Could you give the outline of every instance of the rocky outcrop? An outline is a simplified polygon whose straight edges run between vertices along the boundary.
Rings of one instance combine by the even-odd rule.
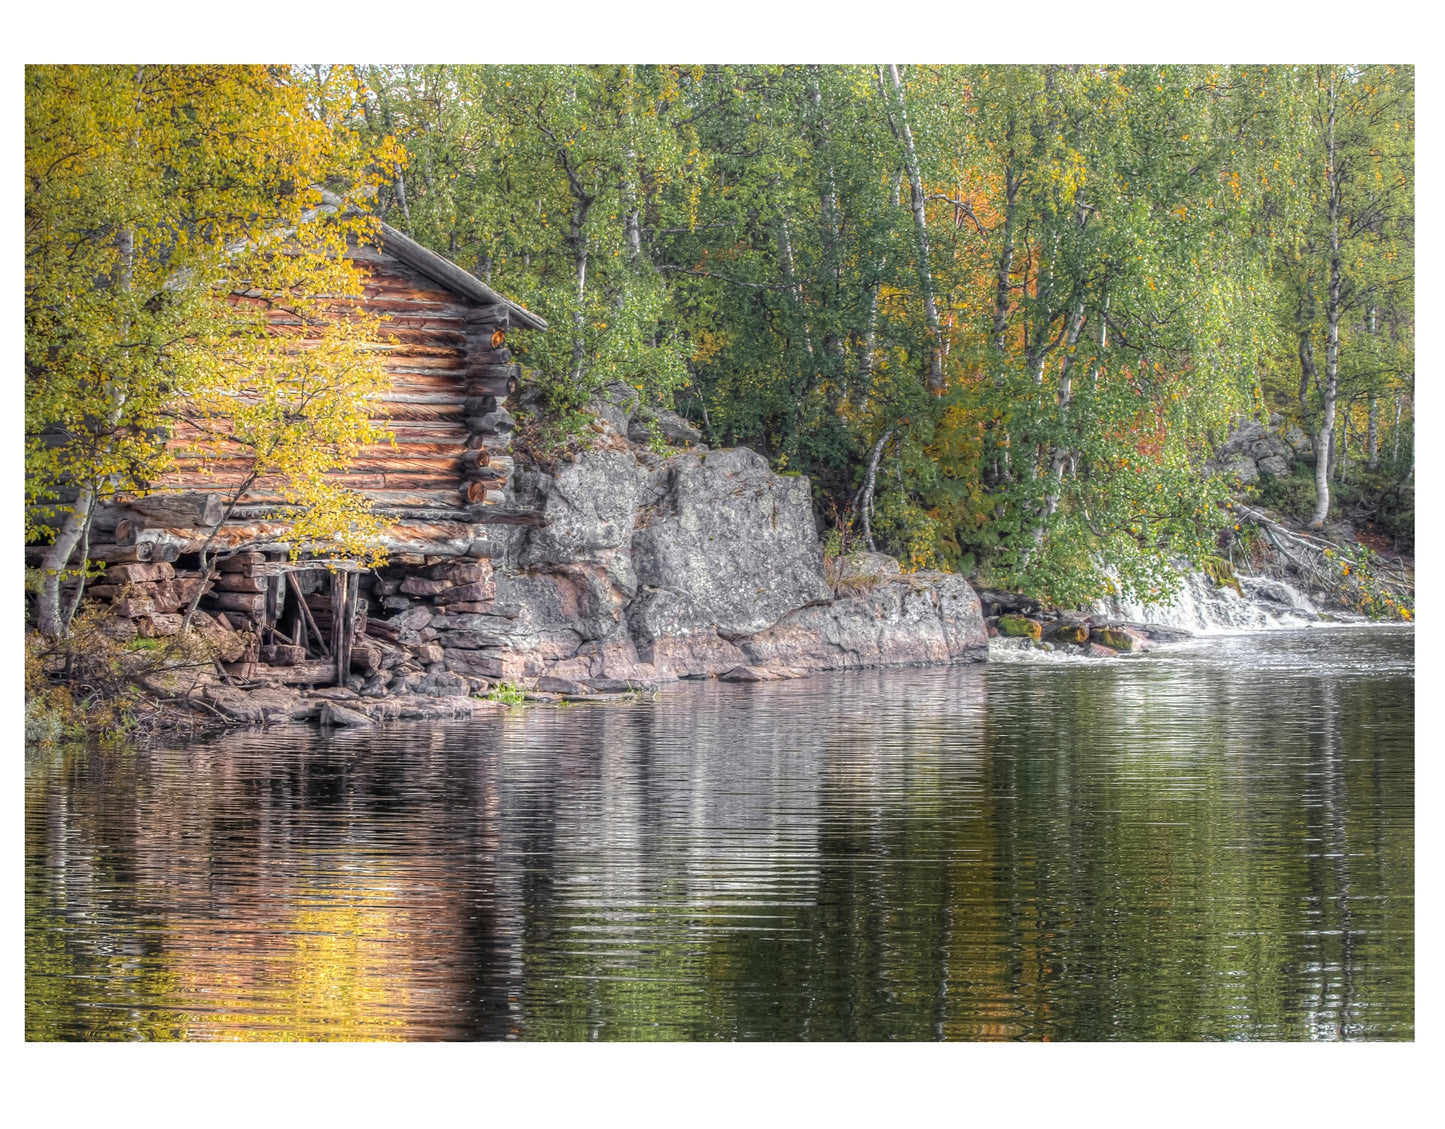
[[[867,588],[838,599],[826,580],[807,478],[774,474],[763,457],[745,448],[660,455],[616,449],[590,450],[553,474],[524,470],[514,478],[515,505],[540,514],[545,525],[509,530],[490,606],[455,615],[434,607],[426,621],[447,668],[464,675],[540,686],[564,684],[604,691],[651,686],[679,678],[721,676],[742,668],[779,675],[809,670],[983,660],[987,642],[977,598],[964,580],[942,573],[901,574],[895,563],[872,570]]]
[[[1238,480],[1241,485],[1251,485],[1257,482],[1262,473],[1282,477],[1289,475],[1293,462],[1302,455],[1307,455],[1312,449],[1310,440],[1297,425],[1286,425],[1282,417],[1275,413],[1267,427],[1253,420],[1246,420],[1220,444],[1206,465],[1206,471]]]

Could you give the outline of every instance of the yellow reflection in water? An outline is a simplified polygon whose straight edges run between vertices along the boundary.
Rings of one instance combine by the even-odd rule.
[[[241,1041],[293,1040],[380,1041],[403,1039],[417,988],[414,914],[402,908],[397,894],[372,890],[306,892],[292,915],[268,928],[218,935],[215,921],[176,922],[167,942],[175,963],[175,987],[187,1015],[184,1038]]]

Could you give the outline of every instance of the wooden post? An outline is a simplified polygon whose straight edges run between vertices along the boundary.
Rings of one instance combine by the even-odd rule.
[[[317,644],[323,655],[328,658],[333,654],[327,647],[323,636],[316,624],[300,587],[299,581],[294,572],[288,571],[286,575],[293,588],[298,604],[298,614],[303,618],[297,629],[300,645],[306,646],[307,625],[315,636]]]
[[[347,586],[347,603],[341,628],[344,633],[341,637],[341,681],[345,682],[351,673],[351,647],[357,637],[357,606],[361,588],[361,572],[343,572]]]
[[[332,652],[335,658],[337,685],[344,685],[349,671],[349,648],[346,644],[345,632],[349,578],[345,572],[337,571],[332,573],[331,587],[332,635]]]

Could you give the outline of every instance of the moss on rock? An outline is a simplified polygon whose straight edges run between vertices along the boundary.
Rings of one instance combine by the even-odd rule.
[[[1090,633],[1090,641],[1116,651],[1125,652],[1132,652],[1135,647],[1135,639],[1133,635],[1120,629],[1105,627],[1094,627]]]
[[[1046,637],[1053,642],[1077,645],[1083,645],[1089,639],[1089,630],[1085,624],[1063,622],[1052,625],[1045,633]]]
[[[1031,619],[1020,616],[1001,616],[998,622],[998,628],[1001,635],[1013,637],[1027,637],[1037,641],[1041,639],[1042,633],[1042,627],[1040,623]]]

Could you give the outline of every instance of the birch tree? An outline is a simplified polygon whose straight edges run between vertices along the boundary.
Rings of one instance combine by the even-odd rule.
[[[83,550],[95,504],[122,491],[145,492],[172,461],[168,441],[192,394],[218,381],[216,342],[250,340],[258,364],[285,345],[264,330],[266,302],[302,292],[356,293],[354,272],[342,256],[350,238],[366,237],[366,221],[352,209],[374,189],[375,176],[400,158],[384,140],[373,145],[323,119],[356,92],[341,72],[328,90],[310,86],[286,68],[203,66],[43,66],[26,70],[25,246],[27,539],[51,538],[42,563],[35,623],[48,636],[65,630],[58,594],[73,554]],[[319,184],[330,180],[343,192],[338,208],[321,210]],[[226,300],[231,293],[251,293],[260,300],[249,305]]]

